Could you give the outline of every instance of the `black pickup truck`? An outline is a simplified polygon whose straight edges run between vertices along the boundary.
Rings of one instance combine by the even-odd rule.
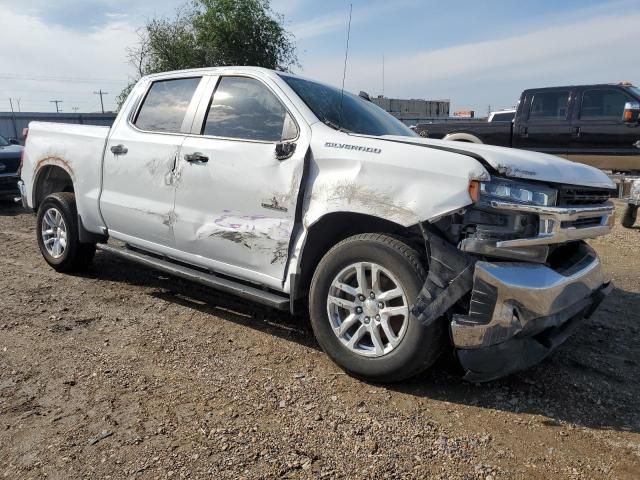
[[[552,154],[614,172],[640,172],[640,89],[628,83],[620,83],[529,89],[522,93],[513,122],[466,122],[423,124],[418,125],[413,129],[423,137],[505,146]]]

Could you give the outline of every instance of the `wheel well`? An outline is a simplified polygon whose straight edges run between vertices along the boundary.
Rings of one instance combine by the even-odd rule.
[[[47,165],[38,172],[35,183],[34,196],[34,208],[37,209],[43,200],[50,194],[60,192],[74,192],[73,182],[69,174],[61,167],[53,165]]]
[[[338,212],[326,215],[310,227],[307,236],[307,240],[302,253],[300,275],[297,281],[295,297],[300,298],[306,296],[316,267],[324,255],[334,246],[341,241],[356,234],[371,233],[386,233],[403,238],[421,253],[422,235],[417,227],[405,227],[396,223],[377,217],[364,214],[345,212]]]

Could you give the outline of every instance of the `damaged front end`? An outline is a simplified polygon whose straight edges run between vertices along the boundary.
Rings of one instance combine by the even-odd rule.
[[[583,318],[588,318],[613,287],[605,279],[598,256],[583,240],[606,234],[612,229],[615,210],[609,200],[610,190],[518,182],[503,178],[495,178],[486,182],[471,182],[470,192],[475,204],[432,223],[422,224],[422,230],[428,247],[429,275],[412,312],[417,321],[427,324],[444,317],[450,322],[451,340],[469,381],[488,381],[531,366],[539,362],[570,335]]]

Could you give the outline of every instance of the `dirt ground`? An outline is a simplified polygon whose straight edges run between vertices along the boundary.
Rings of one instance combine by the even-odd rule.
[[[343,374],[319,349],[303,317],[292,318],[120,260],[100,252],[90,273],[79,276],[60,275],[46,265],[36,246],[33,215],[6,202],[0,205],[0,474],[4,478],[176,478],[442,478],[451,479],[554,478],[640,478],[640,229],[626,230],[618,227],[611,236],[593,242],[617,287],[595,316],[543,364],[509,378],[480,386],[464,383],[450,358],[443,358],[434,369],[411,381],[391,386],[368,384]]]

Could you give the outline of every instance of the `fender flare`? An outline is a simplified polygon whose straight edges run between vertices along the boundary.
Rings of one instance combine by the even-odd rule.
[[[457,141],[473,143],[478,144],[483,144],[483,141],[475,135],[469,133],[461,132],[456,133],[452,133],[445,136],[442,140],[453,141]]]

